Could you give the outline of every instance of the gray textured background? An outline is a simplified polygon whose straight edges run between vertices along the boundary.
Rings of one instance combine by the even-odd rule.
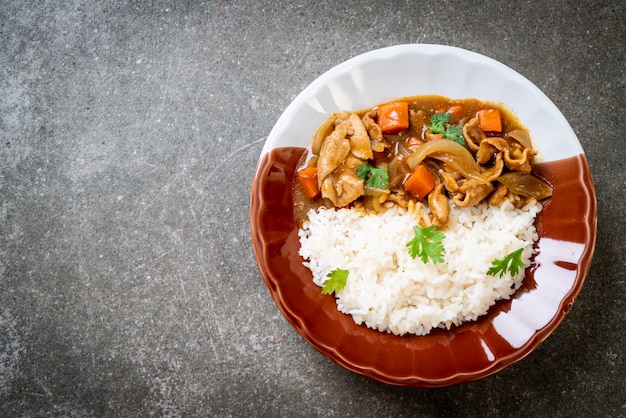
[[[492,2],[483,6],[470,2],[353,1],[337,2],[206,1],[40,1],[2,0],[0,7],[0,416],[441,416],[626,416],[624,349],[625,310],[626,228],[624,223],[626,102],[625,75],[626,10],[623,1]],[[591,270],[578,301],[557,331],[527,358],[496,375],[470,384],[435,390],[402,388],[385,385],[348,372],[311,348],[282,317],[267,291],[257,268],[249,232],[249,192],[261,145],[282,111],[304,86],[335,65],[367,50],[403,43],[437,43],[463,47],[499,60],[529,78],[551,98],[568,119],[586,151],[596,184],[598,201],[598,242]]]

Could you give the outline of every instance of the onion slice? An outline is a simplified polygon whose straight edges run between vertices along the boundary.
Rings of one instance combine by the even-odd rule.
[[[516,129],[511,131],[506,134],[506,137],[514,140],[521,144],[524,148],[532,148],[532,144],[529,135],[525,131],[518,129]]]
[[[320,153],[322,144],[325,138],[333,131],[336,118],[336,113],[332,113],[323,123],[319,125],[318,129],[317,129],[312,138],[311,145],[311,151],[313,155],[319,155]]]
[[[450,168],[468,178],[473,179],[481,184],[486,184],[491,182],[482,175],[480,167],[470,152],[465,147],[458,143],[447,139],[433,139],[419,146],[407,159],[407,163],[412,170],[427,157],[439,160],[447,164]]]
[[[497,181],[505,185],[513,193],[526,197],[530,197],[541,200],[553,195],[553,188],[544,181],[529,173],[519,172],[510,172],[500,176]]]

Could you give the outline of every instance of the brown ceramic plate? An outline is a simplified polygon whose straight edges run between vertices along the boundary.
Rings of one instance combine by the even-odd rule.
[[[522,359],[550,335],[565,317],[580,292],[591,262],[596,236],[596,200],[589,167],[580,143],[562,114],[546,96],[528,80],[504,65],[481,55],[457,48],[434,45],[403,45],[369,52],[354,58],[332,69],[313,82],[293,101],[278,120],[263,149],[253,183],[251,199],[251,230],[254,247],[261,274],[277,306],[302,337],[323,354],[349,370],[389,384],[422,387],[436,387],[462,383],[486,377]],[[535,222],[539,234],[538,249],[522,286],[510,300],[498,302],[479,320],[448,330],[438,329],[425,336],[397,336],[372,330],[363,325],[356,325],[350,317],[337,311],[334,296],[322,295],[298,253],[299,241],[292,211],[291,188],[296,163],[316,128],[330,112],[346,109],[360,110],[397,97],[435,94],[456,98],[470,97],[503,103],[513,110],[528,129],[541,154],[541,161],[537,166],[538,173],[554,186],[554,196],[544,203],[544,209]]]

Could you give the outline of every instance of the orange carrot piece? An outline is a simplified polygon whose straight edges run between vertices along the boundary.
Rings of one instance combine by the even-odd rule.
[[[477,112],[479,124],[483,132],[490,133],[498,133],[502,132],[502,125],[501,121],[500,112],[496,109],[484,109]]]
[[[450,121],[452,122],[456,122],[461,118],[463,111],[463,106],[461,105],[455,105],[450,107],[446,112],[450,114]]]
[[[432,191],[435,185],[436,179],[433,173],[423,164],[419,164],[405,181],[404,185],[404,189],[411,194],[420,200],[422,200],[426,195]]]
[[[409,119],[408,102],[391,102],[379,106],[377,120],[377,122],[383,133],[392,134],[397,133],[406,129],[409,127]]]
[[[425,143],[426,142],[417,137],[413,136],[412,136],[407,139],[407,145],[409,148],[413,148],[421,145]]]
[[[303,191],[306,197],[310,199],[317,197],[320,192],[318,185],[317,178],[317,167],[309,167],[296,173],[302,187]]]

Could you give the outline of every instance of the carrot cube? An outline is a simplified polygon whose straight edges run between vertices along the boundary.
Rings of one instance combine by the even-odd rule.
[[[404,185],[404,189],[418,199],[421,200],[434,189],[436,181],[435,175],[423,164],[419,164],[405,181]]]
[[[377,122],[383,133],[394,134],[403,131],[409,127],[409,117],[408,102],[391,102],[379,106]]]
[[[484,133],[498,133],[502,132],[502,125],[501,121],[500,112],[496,109],[484,109],[477,112],[479,124]]]

